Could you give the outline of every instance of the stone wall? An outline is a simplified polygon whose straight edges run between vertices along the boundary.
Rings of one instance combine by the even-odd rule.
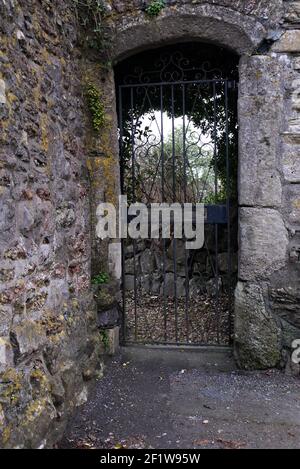
[[[89,192],[90,188],[85,140],[88,131],[82,85],[81,54],[77,46],[78,27],[72,1],[7,0],[0,3],[1,26],[0,83],[1,142],[0,153],[0,281],[0,447],[49,447],[61,435],[67,416],[73,408],[87,399],[87,382],[101,370],[99,334],[97,330],[95,309],[91,287],[91,234]]]
[[[95,207],[99,201],[116,201],[119,185],[116,103],[112,63],[143,49],[183,40],[211,41],[234,49],[241,56],[239,112],[240,118],[240,231],[239,282],[236,294],[236,356],[241,366],[247,368],[264,368],[287,364],[295,372],[299,371],[289,362],[292,338],[300,338],[299,277],[300,230],[299,209],[300,168],[299,161],[300,138],[299,103],[300,81],[300,2],[277,0],[167,0],[165,7],[157,17],[150,18],[144,11],[152,0],[110,1],[105,3],[107,33],[111,51],[111,63],[104,63],[96,50],[90,55],[78,42],[79,29],[72,1],[5,0],[1,2],[0,103],[1,122],[0,191],[1,196],[0,267],[0,429],[2,447],[47,447],[60,436],[69,411],[87,398],[86,381],[93,377],[99,361],[99,339],[95,306],[91,286],[91,276],[108,268],[112,276],[113,291],[98,300],[98,311],[109,310],[117,302],[120,273],[118,240],[111,244],[101,242],[94,236],[96,223]],[[99,135],[90,129],[83,93],[85,80],[91,80],[102,90],[107,122]]]
[[[218,244],[220,250],[216,256],[214,225],[207,225],[205,229],[205,247],[200,250],[190,251],[185,249],[185,242],[181,240],[176,240],[176,256],[174,256],[174,241],[165,240],[165,267],[162,254],[164,248],[163,243],[151,240],[142,240],[134,247],[132,243],[125,247],[125,290],[134,291],[134,280],[136,276],[136,286],[145,292],[158,297],[174,297],[175,293],[174,270],[176,270],[176,298],[182,298],[186,296],[186,288],[188,288],[191,302],[198,294],[205,293],[214,298],[217,281],[215,271],[217,266],[219,276],[217,283],[225,288],[228,283],[228,259],[226,230],[220,225]],[[232,283],[236,284],[237,264],[237,252],[231,252],[231,267]]]

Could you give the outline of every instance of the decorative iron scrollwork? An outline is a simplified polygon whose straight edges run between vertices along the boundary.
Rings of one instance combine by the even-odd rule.
[[[194,61],[184,56],[181,51],[176,51],[169,54],[162,54],[155,64],[155,69],[145,69],[141,67],[137,66],[133,69],[133,73],[124,77],[124,84],[128,85],[133,84],[146,84],[159,82],[162,83],[169,83],[183,81],[219,79],[223,78],[222,70],[217,68],[213,68],[209,61],[205,61],[199,65]]]

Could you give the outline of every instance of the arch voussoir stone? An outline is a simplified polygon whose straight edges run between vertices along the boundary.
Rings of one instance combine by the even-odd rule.
[[[252,17],[246,16],[231,9],[213,5],[185,5],[180,7],[164,9],[159,18],[153,21],[144,16],[124,16],[113,25],[113,60],[117,62],[129,56],[148,48],[158,47],[163,44],[195,40],[202,42],[210,42],[227,48],[240,55],[252,53],[268,34],[263,24]]]

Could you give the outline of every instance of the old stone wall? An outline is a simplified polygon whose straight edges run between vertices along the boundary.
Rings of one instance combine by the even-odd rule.
[[[1,28],[0,77],[1,147],[0,152],[0,280],[0,423],[1,445],[5,447],[49,447],[60,435],[69,412],[87,398],[86,383],[100,366],[99,355],[100,346],[96,311],[116,314],[120,273],[118,240],[110,244],[98,240],[95,235],[97,202],[115,202],[119,191],[118,145],[115,90],[112,66],[123,58],[144,49],[186,40],[210,41],[233,49],[241,56],[239,109],[240,129],[240,169],[239,174],[240,224],[239,281],[236,293],[236,356],[241,366],[247,368],[264,368],[286,364],[293,372],[300,372],[290,361],[292,340],[300,337],[299,277],[300,229],[300,169],[299,160],[300,138],[299,104],[300,82],[300,2],[277,0],[167,0],[158,15],[149,16],[146,11],[153,0],[104,1],[106,53],[88,49],[77,39],[81,32],[72,1],[6,0],[0,3]],[[91,129],[84,96],[85,82],[93,82],[103,95],[105,122],[99,134]],[[97,307],[94,301],[90,278],[107,269],[113,281],[103,289],[96,287]]]
[[[101,368],[99,357],[100,348],[93,297],[91,290],[91,260],[90,187],[85,146],[87,128],[80,61],[81,54],[77,46],[78,26],[72,1],[9,1],[0,1],[1,24],[0,81],[1,143],[0,152],[0,281],[0,446],[29,447],[50,446],[60,436],[69,411],[86,400],[87,394],[86,384]]]

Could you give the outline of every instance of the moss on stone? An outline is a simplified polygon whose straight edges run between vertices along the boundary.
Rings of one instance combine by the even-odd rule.
[[[63,331],[64,327],[64,318],[62,314],[58,317],[54,315],[52,316],[48,315],[50,316],[43,317],[41,321],[41,323],[44,327],[46,331],[46,335],[49,336],[57,335],[61,333]]]
[[[25,417],[22,423],[23,426],[26,425],[31,422],[34,422],[36,418],[40,416],[46,406],[48,402],[46,398],[40,398],[31,402],[26,408],[25,413]]]
[[[19,372],[14,368],[10,368],[3,372],[0,376],[0,381],[4,384],[3,389],[1,392],[0,397],[6,401],[9,401],[11,405],[18,405],[20,398],[20,392],[22,388],[23,374]]]
[[[39,393],[44,395],[50,392],[51,387],[48,379],[44,372],[41,369],[37,368],[30,373],[30,378],[31,384],[35,387],[35,391]]]
[[[7,444],[11,436],[12,430],[12,426],[10,425],[5,426],[5,427],[2,432],[2,444],[5,445]]]

